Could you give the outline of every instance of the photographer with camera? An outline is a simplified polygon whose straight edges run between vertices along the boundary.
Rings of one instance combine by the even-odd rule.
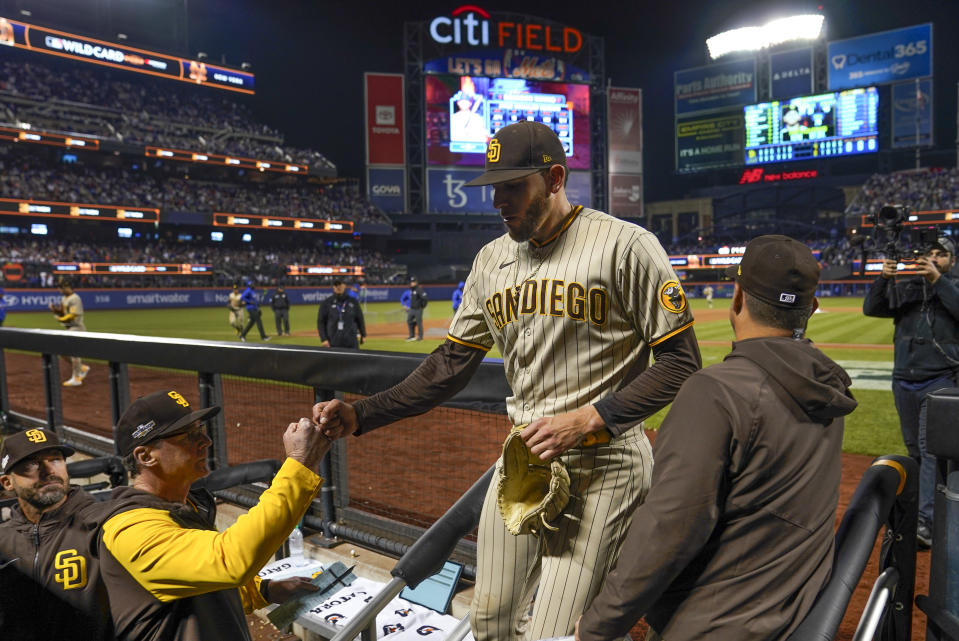
[[[956,246],[950,238],[940,235],[932,244],[921,249],[908,278],[896,280],[899,264],[898,255],[886,256],[881,274],[870,287],[864,300],[863,311],[866,316],[894,318],[894,365],[892,386],[904,442],[910,456],[920,464],[919,521],[917,536],[920,547],[931,547],[933,507],[935,484],[935,459],[926,453],[926,395],[941,389],[956,387],[959,368],[959,281],[949,273],[956,262]]]

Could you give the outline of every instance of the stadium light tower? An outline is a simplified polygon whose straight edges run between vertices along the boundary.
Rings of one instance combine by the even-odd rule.
[[[818,39],[822,32],[824,17],[818,14],[805,14],[776,19],[761,26],[745,27],[726,31],[709,38],[706,42],[710,57],[713,60],[734,52],[751,52],[779,45],[787,42]]]

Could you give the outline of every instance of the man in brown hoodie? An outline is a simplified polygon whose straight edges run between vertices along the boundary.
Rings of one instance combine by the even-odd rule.
[[[834,517],[837,506],[844,416],[856,408],[847,374],[803,336],[808,318],[815,311],[819,266],[806,246],[786,236],[761,236],[749,242],[741,263],[726,270],[736,282],[729,315],[737,340],[724,362],[694,373],[683,385],[655,440],[652,485],[646,501],[636,510],[616,567],[575,628],[578,641],[619,640],[645,615],[653,639],[771,640],[787,638],[807,614],[832,570]]]

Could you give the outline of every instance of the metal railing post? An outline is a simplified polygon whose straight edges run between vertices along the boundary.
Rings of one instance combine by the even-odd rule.
[[[0,348],[0,428],[6,428],[6,416],[10,410],[9,396],[8,393],[5,351]]]
[[[60,384],[59,364],[58,355],[42,353],[44,386],[46,404],[45,413],[45,418],[48,429],[60,436],[59,427],[62,423],[62,400]]]
[[[117,425],[122,414],[130,404],[129,377],[127,363],[109,362],[109,381],[111,400],[112,427],[114,442],[114,453],[119,454],[117,447]]]
[[[209,420],[210,429],[209,434],[213,443],[209,450],[208,458],[210,470],[229,465],[228,455],[225,418],[222,411]],[[216,405],[223,406],[223,388],[221,375],[217,373],[198,372],[198,388],[201,406],[205,408]]]

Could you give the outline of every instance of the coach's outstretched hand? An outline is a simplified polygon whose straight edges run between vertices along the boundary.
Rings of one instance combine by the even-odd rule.
[[[320,427],[325,436],[333,440],[353,434],[358,428],[356,413],[352,405],[337,399],[315,404],[313,408],[313,419]]]
[[[284,446],[287,457],[296,460],[312,471],[318,473],[320,461],[330,449],[331,441],[314,422],[307,418],[301,418],[298,422],[290,423],[283,437]]]
[[[549,460],[580,444],[588,433],[600,431],[605,427],[605,423],[595,408],[591,405],[576,410],[555,416],[536,419],[521,431],[521,436],[533,454],[545,461]]]

